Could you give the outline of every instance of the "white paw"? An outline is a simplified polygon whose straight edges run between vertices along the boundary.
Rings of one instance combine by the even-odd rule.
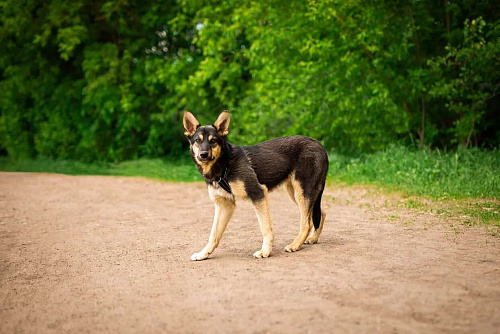
[[[198,261],[202,260],[207,259],[209,254],[201,252],[197,253],[194,253],[190,258],[191,261]]]
[[[288,252],[294,252],[300,250],[301,247],[299,246],[295,246],[292,244],[285,246],[285,251]]]
[[[313,237],[308,238],[305,242],[305,244],[313,244],[317,243],[318,239]]]
[[[271,251],[260,250],[258,251],[257,251],[252,255],[256,258],[265,258],[269,257],[269,256],[271,252]]]

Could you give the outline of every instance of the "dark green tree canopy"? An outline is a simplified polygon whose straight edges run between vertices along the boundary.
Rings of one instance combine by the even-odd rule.
[[[499,108],[500,28],[498,18],[500,7],[497,1],[363,1],[208,1],[180,0],[176,1],[6,0],[0,3],[0,153],[16,156],[40,155],[89,161],[130,159],[142,156],[158,156],[181,153],[186,143],[182,133],[181,114],[186,108],[208,123],[222,110],[229,109],[233,116],[232,138],[236,143],[245,144],[283,135],[302,134],[318,138],[330,150],[365,152],[380,150],[396,140],[411,145],[446,147],[471,146],[498,147],[500,134]]]

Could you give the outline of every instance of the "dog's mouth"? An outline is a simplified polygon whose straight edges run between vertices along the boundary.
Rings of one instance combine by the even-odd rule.
[[[205,163],[208,162],[213,161],[213,158],[211,157],[203,157],[203,158],[199,156],[198,155],[198,159],[201,163]]]

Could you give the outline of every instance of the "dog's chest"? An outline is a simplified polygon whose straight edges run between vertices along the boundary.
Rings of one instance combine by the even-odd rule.
[[[212,201],[217,197],[223,197],[230,200],[234,201],[236,199],[247,199],[248,197],[243,181],[238,181],[234,182],[229,182],[232,194],[223,189],[222,187],[218,186],[209,185],[208,188],[209,195]]]

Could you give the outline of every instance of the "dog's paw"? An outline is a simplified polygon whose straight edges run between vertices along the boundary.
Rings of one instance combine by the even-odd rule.
[[[256,258],[266,258],[270,256],[271,251],[260,250],[258,251],[257,251],[252,255]]]
[[[316,244],[318,242],[318,238],[312,237],[308,238],[305,242],[305,244]]]
[[[287,245],[284,250],[287,252],[294,252],[300,250],[301,246],[296,246],[292,244],[288,245]]]
[[[209,254],[207,254],[202,252],[198,252],[200,253],[194,253],[190,258],[191,261],[198,261],[207,259]]]

